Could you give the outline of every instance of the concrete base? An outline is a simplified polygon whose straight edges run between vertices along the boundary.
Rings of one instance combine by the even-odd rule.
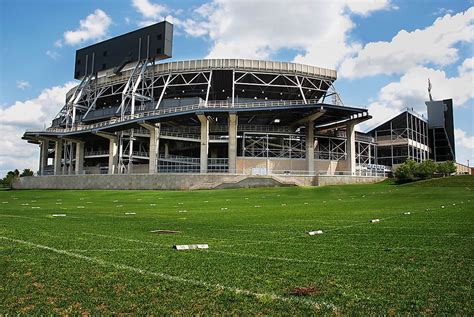
[[[228,188],[271,187],[296,186],[316,186],[378,182],[384,179],[383,177],[336,176],[254,176],[230,174],[116,174],[114,175],[105,174],[101,175],[75,175],[41,176],[22,177],[13,183],[12,187],[15,189],[115,189],[126,190],[130,189],[149,190],[182,190]]]

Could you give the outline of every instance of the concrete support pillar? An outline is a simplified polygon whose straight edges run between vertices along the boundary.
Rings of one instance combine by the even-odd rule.
[[[68,150],[69,148],[68,163],[68,175],[72,175],[73,173],[73,161],[72,157],[73,153],[73,149],[72,142],[66,142]]]
[[[307,171],[309,175],[315,174],[314,173],[314,121],[310,120],[312,121],[308,121],[305,125],[306,135],[306,159]]]
[[[152,174],[157,173],[157,168],[159,148],[159,123],[157,127],[156,125],[144,123],[139,125],[146,129],[150,132],[149,149],[149,174]]]
[[[200,172],[203,173],[207,173],[208,163],[208,150],[209,128],[209,122],[206,116],[202,114],[199,114],[198,117],[201,124],[201,129],[200,133],[201,137],[200,158]]]
[[[39,171],[40,175],[44,175],[45,169],[47,165],[48,161],[48,160],[49,140],[43,140],[42,142],[41,140],[40,151],[40,156]]]
[[[165,158],[168,158],[169,156],[169,147],[168,142],[165,142],[164,145],[164,152]]]
[[[61,161],[62,157],[63,141],[60,139],[59,139],[55,141],[55,147],[54,166],[54,175],[60,175],[61,173]]]
[[[100,132],[96,132],[96,135],[103,137],[109,140],[109,151],[108,170],[108,174],[115,174],[117,170],[118,160],[118,137],[115,135],[110,133]]]
[[[76,175],[80,175],[83,174],[84,160],[84,142],[76,142],[75,151],[75,173]]]
[[[108,170],[108,174],[115,174],[116,172],[118,161],[118,139],[116,138],[110,138],[109,141],[109,151]]]
[[[355,175],[356,165],[356,159],[355,138],[355,125],[351,123],[350,123],[346,125],[346,150],[348,167],[348,171],[349,171],[351,175]]]
[[[229,136],[228,145],[228,165],[229,173],[236,173],[237,151],[237,130],[238,118],[236,114],[234,113],[230,113],[229,115],[228,126],[229,131],[228,132],[228,138]]]

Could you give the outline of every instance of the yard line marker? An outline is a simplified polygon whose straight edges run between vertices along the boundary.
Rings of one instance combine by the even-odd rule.
[[[125,215],[136,215],[136,213],[134,212],[126,212]]]
[[[1,239],[49,251],[70,257],[98,264],[102,266],[107,266],[122,270],[126,270],[145,275],[154,276],[169,281],[192,285],[206,288],[210,288],[232,292],[236,294],[241,294],[256,297],[257,299],[262,298],[269,298],[273,300],[284,302],[291,302],[309,305],[318,309],[322,307],[328,308],[334,311],[338,311],[337,307],[334,304],[325,302],[317,302],[309,299],[294,297],[288,297],[279,295],[272,293],[260,293],[231,286],[228,286],[217,283],[211,283],[200,280],[183,278],[181,277],[159,272],[151,271],[128,265],[108,261],[93,257],[86,256],[81,254],[71,252],[44,245],[37,244],[29,241],[16,239],[4,236],[0,236]]]
[[[309,231],[308,234],[312,236],[313,235],[318,235],[323,234],[323,231],[321,230],[317,230],[315,231]]]
[[[8,204],[8,201],[3,201],[2,204]]]
[[[33,209],[39,209],[42,207],[35,206],[30,207]]]
[[[66,217],[66,214],[53,214],[52,217]]]
[[[174,245],[173,248],[179,251],[180,250],[185,250],[202,249],[207,249],[209,248],[208,244],[193,244],[189,245]]]

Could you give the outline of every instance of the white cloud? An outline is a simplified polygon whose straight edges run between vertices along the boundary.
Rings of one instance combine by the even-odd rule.
[[[348,33],[355,26],[350,17],[351,14],[367,15],[374,11],[389,8],[389,1],[328,1],[322,2],[306,0],[294,1],[289,5],[287,0],[266,0],[258,1],[244,0],[240,1],[224,0],[214,0],[203,5],[195,10],[195,17],[178,22],[178,26],[183,28],[188,35],[195,36],[208,36],[212,42],[212,47],[207,58],[230,58],[234,57],[266,59],[280,49],[286,48],[304,51],[294,59],[298,62],[307,63],[325,67],[334,67],[347,55],[353,53],[359,48],[358,44],[348,44]]]
[[[458,145],[466,148],[471,150],[471,157],[472,155],[472,150],[474,150],[474,136],[470,136],[464,131],[460,129],[455,128],[454,130],[455,134],[455,139],[456,145]]]
[[[412,68],[396,82],[389,83],[380,89],[377,99],[368,106],[369,113],[374,117],[369,122],[360,126],[367,128],[382,122],[405,108],[411,108],[420,113],[426,113],[425,101],[428,100],[427,81],[429,77],[432,84],[432,91],[433,99],[439,100],[452,98],[454,107],[459,107],[465,105],[467,101],[474,99],[473,83],[474,73],[473,64],[474,58],[467,58],[458,69],[458,76],[448,77],[444,71],[436,70],[420,66]]]
[[[62,48],[63,46],[62,40],[58,39],[60,40],[58,40],[54,42],[54,46],[58,48]]]
[[[66,92],[77,84],[73,82],[69,82],[64,85],[45,89],[35,98],[24,101],[18,101],[11,105],[0,109],[0,140],[2,147],[2,151],[0,151],[0,175],[4,174],[9,170],[17,168],[21,170],[25,168],[29,168],[35,171],[38,166],[38,146],[30,145],[25,141],[20,139],[27,128],[43,128],[43,124],[49,124],[54,117],[64,105]]]
[[[105,37],[109,27],[112,23],[112,19],[103,11],[97,8],[93,13],[87,16],[84,20],[80,20],[80,24],[79,28],[73,31],[66,31],[64,34],[64,43],[71,45],[76,45],[89,40],[96,40],[101,39]]]
[[[16,83],[16,87],[22,90],[24,90],[31,87],[30,83],[28,81],[22,80],[17,80]]]
[[[144,18],[149,20],[152,19],[161,19],[162,16],[167,12],[167,8],[163,5],[157,4],[158,3],[153,3],[148,0],[132,0],[132,4],[135,8]]]
[[[340,75],[344,77],[354,78],[384,74],[401,74],[414,66],[433,64],[441,66],[449,65],[458,60],[458,50],[455,46],[461,42],[471,43],[474,39],[474,6],[466,11],[452,16],[448,14],[443,17],[436,19],[432,25],[422,30],[418,29],[412,32],[402,30],[389,42],[372,42],[367,44],[353,57],[346,59],[342,64],[340,68]]]
[[[46,53],[47,56],[54,60],[55,60],[61,55],[55,51],[47,50]]]

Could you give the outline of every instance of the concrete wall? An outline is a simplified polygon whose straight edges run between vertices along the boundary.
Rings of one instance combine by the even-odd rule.
[[[102,175],[84,175],[42,176],[22,177],[13,184],[13,189],[149,189],[153,190],[162,189],[166,190],[175,189],[182,190],[224,188],[261,187],[292,186],[296,185],[301,186],[318,186],[377,182],[383,180],[383,177],[338,176],[308,176],[278,175],[255,177],[256,176],[225,174],[132,174],[112,175],[104,174]]]
[[[204,189],[213,188],[225,182],[235,182],[243,179],[246,176],[227,174],[135,174],[116,174],[112,175],[104,174],[102,175],[73,175],[43,176],[23,177],[13,184],[13,189],[180,189],[184,190],[191,189]]]

